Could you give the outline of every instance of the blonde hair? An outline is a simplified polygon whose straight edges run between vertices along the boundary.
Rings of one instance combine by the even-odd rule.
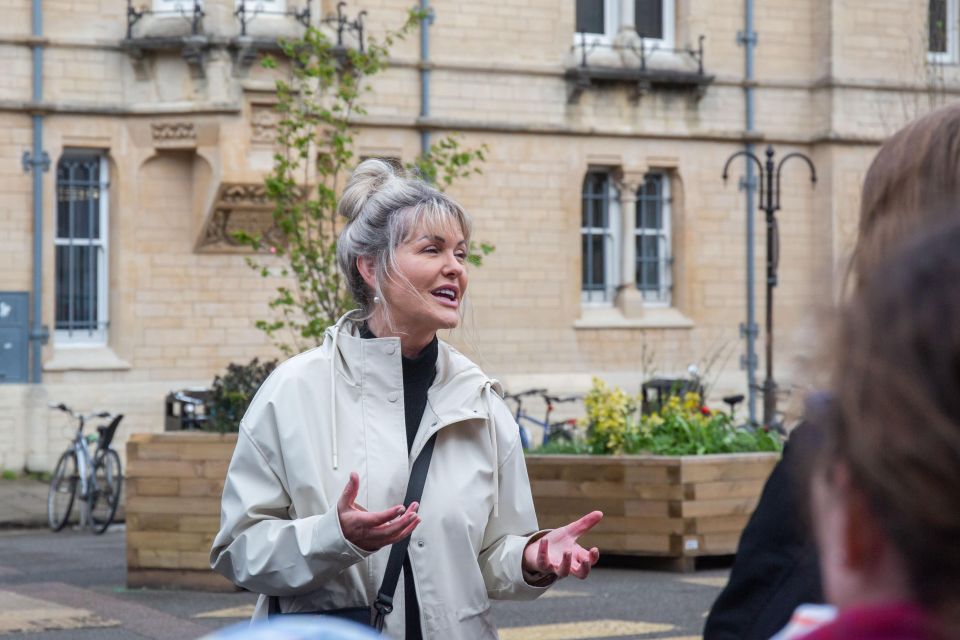
[[[338,213],[347,219],[337,242],[337,261],[352,296],[367,317],[372,316],[374,296],[378,297],[389,323],[390,313],[380,285],[387,280],[405,280],[397,271],[396,249],[420,228],[439,230],[453,226],[460,229],[468,245],[472,229],[472,221],[464,209],[454,200],[423,180],[409,176],[402,170],[381,159],[368,159],[359,164],[350,177],[338,206]],[[373,258],[375,268],[375,284],[372,289],[364,280],[358,269],[357,260],[361,257]]]

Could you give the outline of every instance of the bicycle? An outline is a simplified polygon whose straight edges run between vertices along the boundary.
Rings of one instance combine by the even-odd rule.
[[[110,445],[117,428],[123,418],[123,414],[114,416],[107,412],[96,412],[84,415],[75,412],[64,404],[49,404],[51,409],[62,410],[78,422],[70,447],[60,456],[52,476],[47,502],[48,522],[52,531],[61,531],[68,522],[75,501],[78,497],[83,504],[80,514],[80,527],[88,525],[94,533],[103,534],[114,519],[119,504],[123,479],[119,455]],[[83,435],[85,423],[93,418],[110,419],[108,424],[98,426],[96,435]],[[91,455],[90,446],[97,443],[96,449]]]
[[[581,397],[577,396],[560,397],[550,395],[547,389],[529,389],[516,394],[505,393],[504,399],[516,402],[516,409],[514,416],[520,430],[521,445],[525,449],[530,449],[530,436],[522,421],[535,425],[543,430],[541,446],[548,444],[553,438],[572,442],[574,438],[574,430],[577,420],[571,419],[551,422],[550,417],[554,409],[554,404],[578,401]],[[544,400],[546,406],[544,419],[540,420],[524,412],[522,407],[523,397],[538,395]]]

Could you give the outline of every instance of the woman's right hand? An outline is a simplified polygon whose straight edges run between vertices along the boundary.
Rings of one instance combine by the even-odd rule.
[[[380,512],[369,512],[354,502],[358,494],[359,486],[359,475],[355,472],[351,472],[348,482],[337,504],[339,522],[345,538],[354,545],[366,551],[372,552],[401,540],[411,534],[420,521],[417,511],[419,504],[414,501],[406,510],[401,504]]]

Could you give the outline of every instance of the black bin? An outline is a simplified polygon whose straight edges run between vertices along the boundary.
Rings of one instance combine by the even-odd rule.
[[[206,388],[189,388],[169,392],[165,399],[165,414],[164,431],[200,430],[205,428],[205,424],[209,419],[208,403],[211,391]]]

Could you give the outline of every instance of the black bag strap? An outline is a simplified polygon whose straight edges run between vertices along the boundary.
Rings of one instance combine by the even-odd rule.
[[[393,611],[393,600],[405,556],[406,557],[411,535],[408,536],[392,545],[382,584],[375,600],[372,625],[377,631],[382,631],[386,615]],[[437,436],[435,432],[427,442],[415,461],[411,472],[405,497],[403,503],[405,507],[409,507],[413,502],[420,502],[423,491]]]
[[[382,631],[386,615],[393,611],[393,597],[397,588],[400,574],[410,541],[410,535],[392,545],[382,583],[373,606],[371,625],[378,631]],[[414,502],[419,502],[421,499],[437,436],[435,432],[427,442],[415,461],[411,471],[407,489],[403,502],[404,506],[408,507]],[[268,616],[280,615],[279,600],[278,596],[268,596]]]

